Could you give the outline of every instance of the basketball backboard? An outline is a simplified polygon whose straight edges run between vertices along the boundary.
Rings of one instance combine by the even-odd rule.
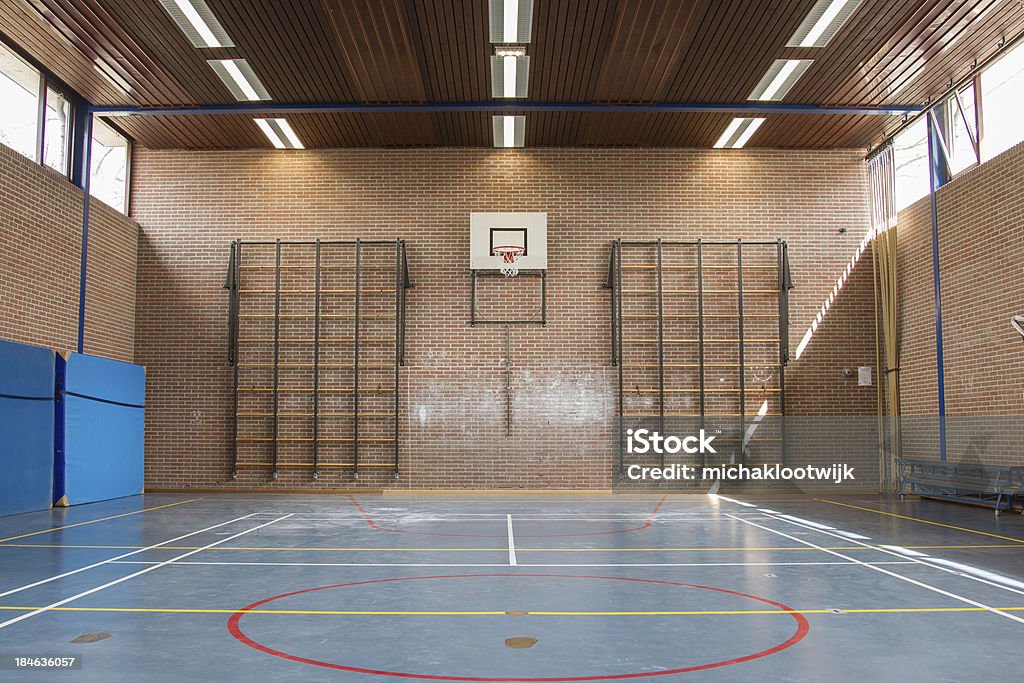
[[[501,257],[493,254],[494,247],[507,246],[525,247],[525,251],[516,264],[521,270],[545,270],[547,266],[547,213],[525,213],[473,212],[471,216],[470,253],[470,268],[474,270],[499,270],[504,265]]]

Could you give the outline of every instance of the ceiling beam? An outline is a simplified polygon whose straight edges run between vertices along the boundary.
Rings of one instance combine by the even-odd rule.
[[[894,116],[913,115],[922,111],[922,107],[914,105],[897,105],[877,107],[803,105],[774,102],[732,103],[648,103],[626,104],[561,102],[437,102],[416,104],[311,103],[207,105],[159,107],[96,106],[91,109],[98,116],[209,116],[228,115],[277,116],[293,114],[348,113],[426,113],[471,112],[506,113],[542,112],[666,113],[724,113],[748,116],[783,114],[867,116]]]

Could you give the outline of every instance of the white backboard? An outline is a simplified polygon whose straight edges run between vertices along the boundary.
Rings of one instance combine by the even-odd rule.
[[[503,264],[502,257],[493,255],[492,250],[494,246],[525,246],[526,253],[518,259],[517,266],[523,270],[547,270],[547,213],[491,212],[472,212],[471,216],[470,235],[470,268],[476,270],[496,270],[501,268]]]

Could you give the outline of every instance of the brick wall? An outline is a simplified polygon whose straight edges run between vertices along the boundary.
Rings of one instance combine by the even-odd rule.
[[[1024,269],[1024,143],[952,181],[938,191],[937,200],[942,295],[946,411],[951,423],[950,457],[1002,464],[1024,464],[1020,448],[1020,415],[1024,414],[1024,348],[1009,324],[1010,316],[1024,314],[1024,291],[1021,286]],[[937,416],[937,397],[930,202],[926,197],[899,214],[899,234],[901,367],[902,409],[907,416]],[[934,426],[914,430],[919,438],[910,443],[912,456],[936,457],[938,449]]]
[[[136,263],[138,244],[138,225],[101,201],[93,199],[90,206],[90,218],[86,296],[85,349],[87,353],[134,363]]]
[[[168,487],[231,487],[232,383],[225,356],[227,297],[222,288],[230,239],[319,238],[407,239],[414,289],[410,291],[406,365],[401,386],[401,480],[393,483],[384,467],[365,471],[359,486],[607,488],[610,482],[617,376],[610,364],[610,305],[604,283],[612,238],[649,239],[788,239],[793,269],[791,347],[804,336],[867,231],[866,170],[858,151],[827,152],[643,150],[329,150],[292,153],[136,150],[133,215],[140,223],[136,358],[148,367],[147,484]],[[469,327],[468,229],[470,211],[547,211],[549,224],[549,326],[512,329],[513,436],[503,436],[505,329],[498,326]],[[875,364],[869,258],[862,258],[801,358],[790,367],[791,413],[810,415],[875,415],[875,391],[843,378],[842,369]],[[267,469],[243,469],[237,486],[338,487],[351,485],[349,469],[325,469],[318,482],[311,482],[308,468],[282,468],[281,478],[271,485]],[[282,446],[282,462],[308,462],[308,444]],[[364,462],[386,464],[391,451],[366,447]],[[338,462],[350,459],[350,446],[338,446],[323,457]],[[266,457],[267,445],[254,444],[251,458]],[[310,256],[286,251],[286,264]],[[859,454],[872,463],[876,453]]]
[[[6,146],[0,145],[0,274],[0,304],[2,308],[0,335],[7,340],[58,349],[75,349],[77,344],[82,200],[81,192],[51,169],[34,163]]]
[[[82,215],[82,192],[54,170],[36,163],[0,144],[0,338],[64,351],[77,349]],[[134,313],[137,224],[123,215],[93,199],[91,213],[85,352],[132,362],[134,353]]]

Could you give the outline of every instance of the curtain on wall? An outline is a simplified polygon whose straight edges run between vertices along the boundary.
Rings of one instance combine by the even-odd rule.
[[[872,250],[874,261],[879,365],[884,379],[878,382],[879,399],[878,404],[880,427],[880,483],[883,491],[894,492],[897,486],[896,460],[900,457],[900,424],[899,361],[897,267],[897,214],[894,197],[895,177],[893,145],[891,141],[875,153],[868,162],[871,196],[872,220]]]

